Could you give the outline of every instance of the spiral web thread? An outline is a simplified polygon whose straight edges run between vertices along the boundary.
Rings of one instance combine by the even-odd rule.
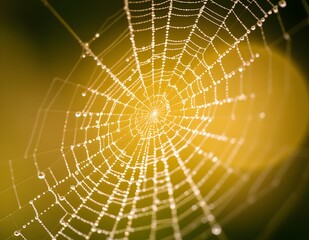
[[[248,171],[242,169],[233,162],[238,150],[246,140],[247,127],[238,134],[229,134],[228,126],[241,117],[235,108],[243,102],[254,101],[255,93],[244,90],[244,73],[260,56],[252,47],[252,42],[260,41],[268,47],[269,42],[283,41],[289,52],[292,35],[307,25],[308,11],[304,20],[287,30],[279,14],[280,8],[286,7],[286,2],[244,0],[226,1],[190,1],[174,0],[166,1],[141,0],[124,2],[124,9],[118,12],[107,20],[89,42],[83,42],[48,2],[44,2],[81,45],[83,53],[67,79],[54,79],[40,109],[34,131],[25,158],[35,165],[36,177],[17,182],[14,176],[14,163],[10,162],[12,182],[18,209],[1,220],[14,222],[16,231],[8,238],[33,239],[34,232],[43,239],[127,239],[205,239],[209,238],[228,239],[228,235],[224,230],[224,225],[232,221],[236,216],[278,186],[292,162],[287,160],[277,168],[270,164],[261,171],[254,172],[254,163],[249,164]],[[277,22],[278,34],[266,36],[264,26],[269,21]],[[38,184],[36,189],[29,189],[31,201],[27,201],[26,193],[19,191],[22,183]],[[257,114],[249,107],[248,117],[262,121],[266,116],[262,110]],[[232,70],[224,63],[232,51],[236,57]],[[212,129],[212,124],[222,118],[226,123],[226,129]],[[229,116],[215,115],[225,105],[232,106]],[[119,29],[119,34],[111,40],[105,40],[112,29]],[[239,89],[233,93],[230,89],[231,82],[236,82]],[[222,145],[221,151],[211,151],[211,146]],[[243,196],[234,206],[228,207],[238,196]],[[307,3],[303,1],[303,9],[308,10]],[[271,184],[265,184],[265,179],[270,179]]]

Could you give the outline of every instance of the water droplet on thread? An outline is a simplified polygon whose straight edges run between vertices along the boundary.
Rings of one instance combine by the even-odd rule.
[[[63,196],[59,196],[59,200],[61,201],[65,200],[65,197]]]
[[[261,27],[262,27],[262,21],[259,20],[257,23],[258,26]]]
[[[284,39],[288,41],[290,40],[290,35],[288,33],[284,33],[283,36]]]
[[[38,175],[39,180],[40,179],[44,179],[45,177],[45,173],[43,172],[39,172]]]
[[[221,234],[222,230],[220,226],[220,225],[217,224],[213,226],[211,230],[212,234],[216,235],[217,236]]]
[[[75,115],[77,118],[81,116],[81,112],[76,112]]]
[[[16,230],[14,233],[15,236],[19,236],[20,235],[20,231]]]
[[[286,7],[287,5],[286,1],[284,0],[280,0],[279,2],[279,6],[282,8]]]

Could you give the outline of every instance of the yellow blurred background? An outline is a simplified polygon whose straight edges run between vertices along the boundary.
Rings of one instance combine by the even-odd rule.
[[[0,141],[0,168],[4,171],[0,176],[0,193],[12,186],[9,171],[9,159],[22,158],[28,143],[35,119],[36,113],[47,90],[55,77],[66,78],[81,53],[80,47],[49,11],[38,1],[1,1],[0,6],[0,105],[1,110],[0,127],[1,136]],[[300,199],[288,216],[283,218],[274,234],[272,239],[283,239],[287,236],[294,239],[300,239],[304,236],[309,236],[307,227],[309,223],[309,210],[307,205],[309,198],[308,176],[303,172],[308,160],[308,139],[299,152],[299,158],[303,159],[296,168],[292,182],[295,186],[297,198]],[[105,19],[117,10],[122,7],[122,1],[107,1],[108,8],[105,1],[93,1],[89,3],[71,0],[63,4],[55,1],[55,7],[65,16],[69,23],[78,33],[82,39],[90,39],[101,25]],[[292,37],[292,58],[295,64],[308,84],[309,75],[308,64],[309,48],[307,44],[309,40],[309,27],[305,26],[296,32]],[[295,25],[301,21],[301,16],[305,16],[302,5],[294,2],[289,9],[294,14],[288,16]],[[299,176],[304,179],[296,179],[299,171]],[[6,212],[2,208],[0,212]],[[277,48],[280,49],[280,43]],[[302,12],[302,14],[295,13]]]

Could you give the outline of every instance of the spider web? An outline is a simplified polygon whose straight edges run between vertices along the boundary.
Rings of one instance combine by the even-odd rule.
[[[237,218],[245,211],[255,217],[254,206],[270,194],[276,194],[279,186],[283,186],[288,172],[296,165],[295,157],[287,157],[278,163],[283,150],[274,144],[276,133],[276,122],[266,120],[280,114],[289,98],[287,89],[292,83],[289,66],[283,66],[284,84],[280,85],[274,76],[272,56],[276,54],[272,46],[283,47],[287,58],[291,53],[291,37],[307,25],[308,15],[308,4],[303,0],[303,18],[287,29],[280,15],[281,7],[288,12],[287,2],[243,0],[227,1],[138,0],[134,1],[124,1],[124,8],[108,18],[90,41],[84,42],[48,2],[44,3],[80,44],[83,53],[66,79],[54,79],[42,103],[23,163],[17,164],[34,166],[30,177],[16,179],[17,171],[14,167],[15,161],[9,161],[12,184],[10,190],[17,207],[1,220],[1,226],[11,224],[10,231],[5,238],[32,239],[221,239],[233,238],[233,229],[243,230],[236,222],[246,224]],[[267,209],[263,220],[254,223],[254,228],[263,231],[287,201],[289,188],[280,198],[264,204],[273,208]],[[257,86],[254,66],[266,65],[265,74]],[[279,97],[275,103],[277,111],[272,114],[268,103]],[[259,132],[261,126],[268,125],[266,136]]]

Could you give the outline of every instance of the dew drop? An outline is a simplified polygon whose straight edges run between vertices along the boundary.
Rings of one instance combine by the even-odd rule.
[[[213,225],[211,230],[212,234],[216,235],[217,236],[221,234],[222,230],[220,226],[221,225],[216,224],[214,225]]]
[[[81,116],[81,112],[76,112],[75,115],[77,118]]]
[[[286,1],[284,0],[280,0],[279,2],[279,6],[282,8],[286,7],[287,5]]]
[[[65,197],[63,196],[59,196],[59,200],[61,201],[65,200]]]
[[[214,221],[215,217],[213,215],[209,214],[207,217],[207,220],[210,222]]]
[[[14,233],[15,236],[19,236],[20,235],[20,231],[16,230]]]
[[[262,21],[259,20],[257,23],[257,24],[260,28],[262,25]]]
[[[95,35],[96,38],[100,37],[100,35],[101,34],[97,33]]]
[[[84,98],[86,96],[86,92],[82,92],[81,96],[82,95]]]
[[[43,172],[39,172],[38,175],[39,180],[40,179],[44,179],[45,177],[45,173]]]
[[[284,33],[283,36],[284,39],[288,41],[290,40],[290,35],[288,33]]]

